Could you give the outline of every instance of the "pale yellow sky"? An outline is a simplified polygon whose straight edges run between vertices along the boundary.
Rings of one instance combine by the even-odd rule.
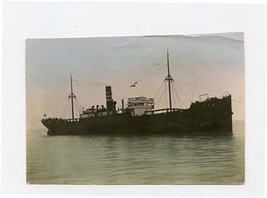
[[[94,105],[105,105],[105,94],[104,89],[105,85],[111,85],[114,99],[118,102],[120,108],[122,98],[126,99],[130,97],[141,96],[154,97],[159,89],[167,73],[166,62],[166,49],[169,48],[171,73],[174,79],[178,97],[174,98],[175,107],[189,108],[190,101],[198,100],[198,95],[207,93],[211,96],[221,97],[227,92],[231,94],[234,99],[233,104],[233,120],[244,120],[245,108],[244,100],[245,96],[244,85],[245,78],[244,57],[244,42],[242,33],[223,33],[217,34],[182,36],[127,37],[60,39],[27,39],[26,44],[26,83],[27,105],[27,128],[43,128],[40,121],[44,113],[51,117],[69,116],[67,97],[69,93],[69,74],[72,73],[74,80],[74,90],[80,104],[85,108]],[[130,84],[138,81],[136,88],[130,88]],[[168,102],[162,102],[155,107],[163,106]],[[202,89],[194,88],[194,84]]]

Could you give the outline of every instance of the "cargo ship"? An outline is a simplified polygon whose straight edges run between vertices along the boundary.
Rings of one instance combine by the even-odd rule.
[[[106,106],[93,106],[82,111],[78,119],[74,117],[74,106],[73,102],[76,97],[73,92],[72,77],[70,74],[70,83],[71,91],[69,96],[71,107],[71,119],[55,118],[49,118],[45,115],[41,121],[48,130],[47,135],[98,135],[121,134],[129,135],[146,134],[201,134],[205,133],[212,134],[232,134],[232,114],[231,95],[228,94],[220,98],[207,96],[204,100],[193,102],[191,103],[189,108],[174,108],[172,102],[172,92],[171,85],[174,80],[170,74],[169,58],[169,54],[167,49],[167,75],[164,80],[168,86],[168,99],[169,107],[161,109],[154,109],[154,98],[144,97],[136,97],[128,98],[126,107],[124,109],[124,100],[122,100],[122,108],[117,110],[116,106],[117,102],[112,99],[112,90],[111,86],[105,86],[106,100]]]

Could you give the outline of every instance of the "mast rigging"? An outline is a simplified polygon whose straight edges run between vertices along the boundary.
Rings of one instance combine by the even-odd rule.
[[[171,90],[171,83],[174,81],[171,75],[170,74],[169,61],[169,57],[168,48],[167,51],[167,65],[168,73],[166,79],[165,77],[165,81],[169,82],[168,83],[169,97],[169,101],[170,113],[172,110],[172,104],[171,93],[172,95]]]
[[[74,110],[73,99],[76,97],[73,92],[72,77],[71,73],[70,75],[70,79],[71,87],[71,92],[69,96],[69,97],[71,100],[71,111],[72,115],[71,116],[71,120],[74,121]]]

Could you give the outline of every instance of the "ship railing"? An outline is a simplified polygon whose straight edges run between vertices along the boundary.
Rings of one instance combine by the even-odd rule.
[[[45,117],[41,120],[64,120],[62,118],[52,117]]]
[[[79,120],[79,118],[76,118],[72,119],[67,119],[68,122],[78,122]]]
[[[62,120],[70,122],[75,122],[79,121],[79,118],[71,119],[65,119],[53,117],[47,117],[42,119],[43,120],[50,120],[61,121]]]
[[[170,108],[167,108],[163,109],[157,109],[153,110],[155,109],[151,110],[146,110],[145,113],[149,114],[150,113],[154,114],[155,113],[165,113],[177,111],[181,112],[185,110],[184,109],[176,108],[172,108],[172,111]]]

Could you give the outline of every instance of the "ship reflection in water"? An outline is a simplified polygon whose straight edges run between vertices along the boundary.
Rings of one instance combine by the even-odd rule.
[[[234,131],[232,135],[216,136],[207,135],[195,136],[160,135],[150,136],[131,136],[133,137],[122,136],[46,136],[46,130],[35,130],[27,132],[27,182],[31,184],[132,184],[136,185],[149,184],[242,184],[244,180],[244,122],[233,122]]]

